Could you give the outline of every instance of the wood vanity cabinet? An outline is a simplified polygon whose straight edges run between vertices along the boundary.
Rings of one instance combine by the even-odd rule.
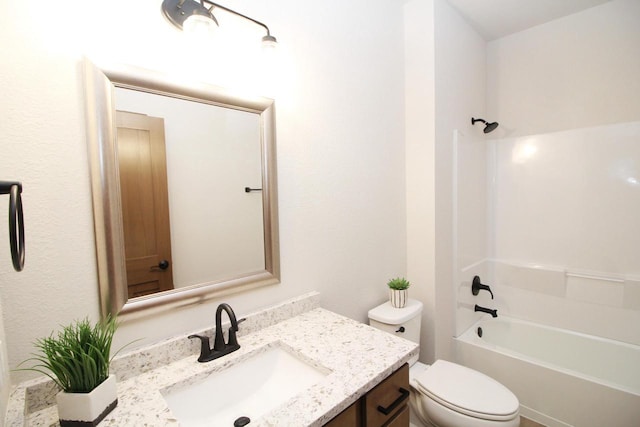
[[[354,403],[323,426],[326,427],[354,427],[363,426],[361,414],[362,414],[362,405],[361,403],[362,399],[360,399]]]
[[[324,427],[409,427],[409,365],[405,364],[349,407],[326,424]]]

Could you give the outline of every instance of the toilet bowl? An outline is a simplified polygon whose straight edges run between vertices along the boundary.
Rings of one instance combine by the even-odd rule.
[[[421,364],[412,366],[410,371],[411,397],[411,407],[417,419],[426,426],[447,427],[519,427],[519,402],[515,395],[503,385],[491,378],[475,370],[444,360],[438,360],[430,366]]]
[[[410,399],[411,422],[415,425],[442,427],[519,427],[519,402],[516,396],[502,384],[484,374],[461,365],[444,360],[437,360],[431,365],[424,365],[415,358],[409,361],[411,390]],[[387,332],[395,334],[419,343],[420,327],[420,315],[422,311],[422,304],[418,301],[409,299],[405,308],[395,308],[388,302],[369,311],[370,325]]]

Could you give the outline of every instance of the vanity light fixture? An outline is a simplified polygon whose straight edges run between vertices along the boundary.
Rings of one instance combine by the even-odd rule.
[[[180,29],[189,30],[196,28],[205,28],[210,29],[220,25],[213,14],[213,9],[219,9],[250,21],[264,28],[267,34],[262,39],[263,47],[275,47],[277,43],[276,38],[270,34],[270,30],[265,24],[247,16],[208,0],[164,0],[162,4],[162,10],[164,15],[172,24]]]

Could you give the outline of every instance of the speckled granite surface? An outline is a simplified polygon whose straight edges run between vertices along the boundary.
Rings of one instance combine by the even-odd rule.
[[[241,348],[228,356],[206,363],[197,363],[199,345],[182,336],[131,353],[119,359],[118,370],[114,364],[113,369],[118,377],[118,405],[99,426],[180,426],[167,406],[162,394],[183,385],[195,382],[275,346],[279,346],[307,362],[325,371],[328,375],[306,390],[266,415],[251,422],[249,426],[320,426],[335,416],[419,352],[418,345],[317,307],[317,294],[311,294],[249,316],[240,326],[239,341]],[[55,391],[39,379],[19,385],[12,393],[6,422],[6,426],[57,426],[57,409],[50,403],[55,401]],[[31,401],[25,407],[25,399]]]

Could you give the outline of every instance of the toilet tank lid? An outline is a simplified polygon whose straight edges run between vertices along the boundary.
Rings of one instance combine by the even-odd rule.
[[[386,324],[394,325],[403,323],[413,318],[421,313],[423,305],[420,301],[409,298],[404,308],[394,308],[389,301],[388,301],[368,311],[368,318]]]

